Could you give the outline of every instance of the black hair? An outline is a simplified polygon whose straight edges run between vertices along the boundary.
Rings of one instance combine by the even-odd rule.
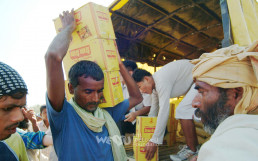
[[[132,76],[136,83],[137,82],[141,82],[144,78],[146,76],[152,76],[151,73],[143,69],[136,69],[133,74]]]
[[[40,114],[42,114],[43,110],[46,109],[46,105],[42,105],[40,108]]]
[[[15,91],[8,94],[6,95],[10,96],[15,99],[20,99],[24,97],[26,94],[27,96],[28,90],[24,88],[25,89],[20,89],[22,88],[15,90]]]
[[[126,67],[128,71],[133,71],[138,68],[136,63],[134,61],[128,60],[124,60],[126,61],[123,61],[124,66]]]
[[[104,79],[104,75],[102,70],[96,63],[91,61],[83,60],[84,61],[80,61],[73,65],[69,71],[69,75],[68,73],[69,79],[69,81],[72,85],[74,89],[79,83],[78,78],[79,77],[84,76],[85,78],[90,77],[92,77],[94,80],[99,81],[103,79]]]

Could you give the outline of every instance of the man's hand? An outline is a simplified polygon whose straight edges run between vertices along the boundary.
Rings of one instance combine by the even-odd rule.
[[[62,29],[59,30],[61,30],[67,28],[69,28],[70,31],[74,31],[76,27],[76,24],[74,16],[74,11],[72,8],[71,12],[67,11],[63,11],[63,15],[60,14],[59,17],[61,19],[62,25]]]
[[[133,122],[136,118],[138,115],[137,116],[136,112],[132,112],[128,114],[124,117],[127,118],[123,121],[126,122]]]
[[[154,156],[155,152],[157,151],[157,147],[158,145],[150,141],[145,145],[145,149],[146,153],[145,157],[147,160],[151,160]]]
[[[27,110],[26,108],[23,108],[22,111],[25,119],[29,119],[30,120],[32,124],[33,130],[35,132],[39,131],[39,129],[37,125],[37,121],[35,112],[33,111],[35,110],[29,109],[31,110]]]
[[[37,121],[35,112],[33,111],[35,110],[29,109],[29,110],[25,108],[23,108],[23,111],[22,109],[25,118],[29,119],[31,122],[36,122]]]

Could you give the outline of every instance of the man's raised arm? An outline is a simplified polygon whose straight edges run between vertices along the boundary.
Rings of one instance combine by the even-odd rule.
[[[129,96],[129,108],[127,109],[130,109],[138,104],[142,102],[143,98],[135,82],[122,62],[120,58],[120,55],[118,55],[118,59],[119,63],[120,72],[124,80],[128,90]]]
[[[76,27],[76,25],[74,17],[74,11],[72,10],[71,12],[67,11],[63,11],[63,15],[59,15],[60,18],[62,22],[62,27],[63,25],[61,32],[57,34],[57,35],[51,43],[49,47],[45,56],[46,67],[47,77],[47,88],[48,98],[53,108],[57,111],[61,111],[65,95],[64,84],[64,79],[62,67],[62,61],[67,52],[72,37],[71,35],[74,30]]]

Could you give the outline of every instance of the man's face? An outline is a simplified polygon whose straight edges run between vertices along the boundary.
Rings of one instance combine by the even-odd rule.
[[[140,82],[137,82],[137,85],[141,92],[142,93],[152,94],[152,92],[153,88],[151,83],[149,79],[147,77],[143,77],[145,78]]]
[[[101,99],[103,98],[104,80],[97,81],[93,79],[90,77],[85,78],[84,76],[78,78],[79,82],[79,83],[75,89],[74,90],[74,97],[75,101],[78,105],[84,109],[89,112],[94,112],[100,103]]]
[[[47,113],[47,109],[45,107],[42,111],[41,116],[44,121],[48,121]]]
[[[21,108],[25,106],[26,104],[26,96],[25,96],[20,99],[15,99],[10,96],[2,96],[4,97],[0,98],[0,140],[3,140],[9,138],[11,135],[12,134],[16,132],[16,127],[18,127],[19,123],[19,122],[23,121],[24,117]]]
[[[211,134],[214,132],[221,122],[225,120],[228,116],[232,115],[232,112],[227,104],[228,100],[228,98],[226,90],[223,90],[200,81],[196,81],[196,87],[195,87],[198,91],[199,92],[195,97],[192,104],[193,106],[198,108],[196,112],[197,115],[201,116],[201,119],[204,125],[204,127],[205,131]]]

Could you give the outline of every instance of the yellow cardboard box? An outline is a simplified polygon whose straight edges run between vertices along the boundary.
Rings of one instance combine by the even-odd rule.
[[[115,40],[101,39],[92,39],[94,40],[86,41],[82,43],[75,44],[69,47],[68,52],[64,58],[63,61],[66,77],[68,77],[68,74],[71,67],[76,63],[82,60],[88,60],[96,62],[101,68],[104,71],[112,71],[119,70],[119,68],[117,54],[119,54],[117,49]]]
[[[144,139],[136,137],[134,137],[133,140],[133,144],[134,156],[136,161],[146,161],[145,157],[146,151],[144,150],[145,146],[148,141],[148,139]],[[158,147],[157,150],[155,154],[154,153],[154,157],[149,161],[158,161]]]
[[[76,10],[75,11],[75,18],[77,26],[75,30],[72,35],[74,42],[71,43],[73,43],[82,42],[86,40],[89,40],[97,38],[110,39],[115,39],[115,36],[113,27],[108,8],[100,5],[95,4],[91,2],[90,2]],[[61,29],[62,25],[60,18],[58,18],[54,20],[56,31],[58,34],[60,27]]]
[[[169,114],[169,118],[174,118],[175,116],[175,104],[171,102],[170,105]]]
[[[144,138],[148,139],[152,138],[152,136],[155,130],[157,119],[157,117],[149,117],[141,116],[137,116],[136,125],[136,136],[140,138]]]
[[[172,146],[176,141],[176,132],[172,132],[170,133],[171,132],[167,133],[164,137],[163,142],[164,145]]]
[[[104,98],[99,106],[100,107],[104,108],[107,107],[112,107],[116,105],[124,100],[122,92],[122,90],[120,78],[119,71],[105,71],[104,74],[104,88],[103,92]]]
[[[173,132],[177,131],[177,128],[178,120],[177,120],[174,118],[169,118],[167,124],[167,131],[169,132]]]

